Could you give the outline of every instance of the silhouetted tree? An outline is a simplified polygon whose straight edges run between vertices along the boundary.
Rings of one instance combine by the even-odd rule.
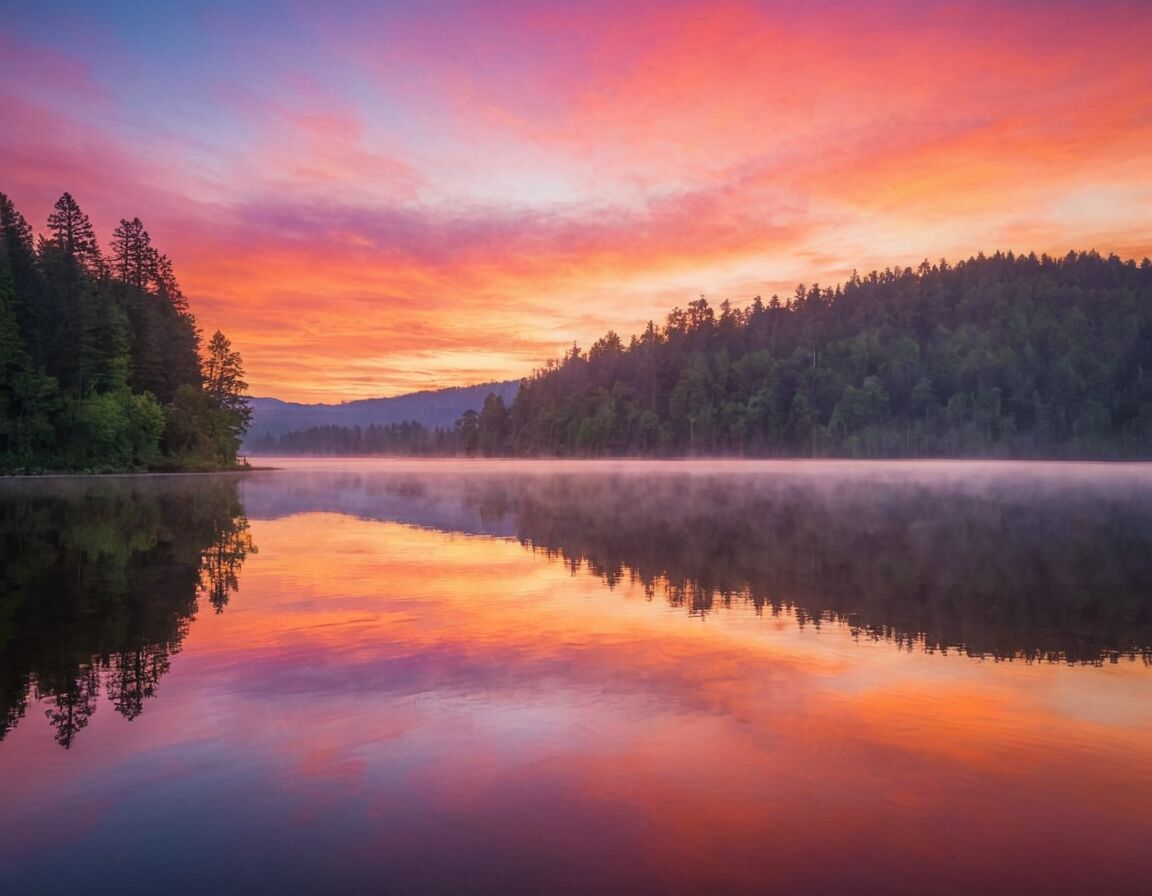
[[[113,234],[112,249],[112,260],[114,273],[123,283],[139,291],[143,291],[156,277],[155,263],[156,255],[151,244],[151,239],[139,217],[130,219],[121,219]]]
[[[477,445],[484,455],[489,456],[504,454],[510,448],[511,424],[510,415],[501,397],[495,393],[490,393],[486,398],[482,409],[477,419]]]
[[[242,440],[251,418],[251,411],[246,392],[248,387],[243,378],[243,366],[239,353],[233,350],[230,342],[222,332],[216,330],[209,343],[204,363],[204,392],[213,403],[217,415],[213,431],[216,440],[217,456],[221,463],[229,464],[235,461]]]
[[[155,249],[139,218],[121,220],[114,237],[110,265],[104,264],[91,222],[69,193],[59,198],[48,220],[48,235],[34,247],[31,227],[3,193],[0,201],[0,470],[74,469],[96,471],[157,466],[214,467],[234,461],[237,426],[247,419],[243,408],[223,405],[203,392],[199,332],[176,279],[170,259]]]
[[[70,258],[75,259],[87,274],[96,277],[102,274],[103,262],[96,236],[88,216],[84,214],[69,192],[65,192],[55,204],[54,211],[48,218],[48,227],[55,245]]]

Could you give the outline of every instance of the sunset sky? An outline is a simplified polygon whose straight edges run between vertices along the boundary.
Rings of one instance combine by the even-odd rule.
[[[0,0],[0,187],[39,231],[61,191],[70,190],[107,242],[118,218],[138,215],[175,268],[204,331],[223,328],[243,355],[253,394],[305,401],[333,401],[524,376],[575,340],[585,346],[611,327],[626,335],[701,294],[739,304],[814,281],[831,286],[852,271],[1002,250],[1060,253],[1092,248],[1133,258],[1152,253],[1152,3],[859,3],[645,2],[394,2],[17,3]]]

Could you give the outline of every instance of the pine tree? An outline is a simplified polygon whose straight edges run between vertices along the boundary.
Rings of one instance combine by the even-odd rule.
[[[15,293],[14,310],[27,348],[34,363],[43,364],[51,350],[45,335],[53,318],[44,306],[42,281],[37,264],[32,228],[6,195],[0,192],[0,267],[9,272]]]
[[[188,305],[175,276],[172,262],[168,256],[157,252],[153,250],[150,266],[152,279],[152,290],[156,296],[169,304],[180,314],[188,314]]]
[[[137,217],[130,220],[122,218],[113,234],[112,252],[113,270],[115,274],[121,281],[137,290],[143,291],[154,280],[155,252],[151,245],[151,240],[140,219]]]
[[[203,367],[204,376],[203,391],[216,408],[218,415],[218,424],[214,429],[218,460],[226,464],[234,463],[244,434],[247,430],[252,413],[246,394],[248,386],[244,380],[242,361],[239,353],[233,350],[230,341],[221,331],[216,330],[209,343]]]
[[[69,257],[76,260],[89,275],[95,277],[100,275],[103,265],[103,261],[95,233],[88,216],[84,214],[69,192],[64,192],[55,205],[55,211],[48,217],[48,228],[56,245]]]

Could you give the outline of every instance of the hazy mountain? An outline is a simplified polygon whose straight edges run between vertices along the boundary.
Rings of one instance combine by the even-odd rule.
[[[424,391],[388,398],[361,399],[337,404],[304,404],[259,397],[250,399],[253,412],[245,443],[250,446],[265,435],[275,435],[316,426],[333,425],[351,427],[415,421],[429,427],[451,428],[466,410],[480,410],[488,394],[495,391],[509,406],[514,400],[520,381],[511,380],[469,386]]]

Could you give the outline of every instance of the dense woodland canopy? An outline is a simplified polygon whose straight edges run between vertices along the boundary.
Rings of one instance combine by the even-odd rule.
[[[800,285],[791,301],[755,299],[746,309],[725,302],[715,309],[702,297],[626,342],[611,331],[584,352],[577,347],[522,382],[511,409],[493,393],[480,411],[467,413],[452,432],[410,427],[372,433],[332,426],[291,433],[256,445],[261,453],[448,453],[533,456],[710,455],[896,457],[1043,457],[1124,458],[1152,456],[1152,265],[1081,252],[1058,258],[1007,254],[860,275],[833,289]]]
[[[233,466],[249,416],[241,360],[222,333],[215,333],[201,359],[200,333],[175,277],[170,259],[154,247],[139,218],[120,220],[107,253],[102,250],[89,219],[68,192],[61,196],[48,220],[46,234],[34,240],[32,228],[6,195],[0,193],[0,471],[76,470],[99,471],[157,468],[201,469]]]
[[[584,353],[577,348],[522,383],[512,413],[508,450],[527,455],[702,454],[886,456],[1152,457],[1152,266],[1086,252],[1057,258],[1008,254],[856,276],[835,289],[799,286],[791,301],[757,299],[744,310],[725,303],[715,310],[703,298],[670,313],[663,328],[653,324],[626,344],[611,332]]]

